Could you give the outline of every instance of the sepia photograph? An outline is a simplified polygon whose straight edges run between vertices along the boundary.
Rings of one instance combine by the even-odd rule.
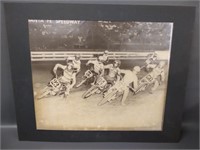
[[[28,20],[30,52],[32,71],[32,77],[36,126],[38,130],[61,130],[114,131],[162,131],[164,117],[169,69],[173,24],[172,22],[149,22],[127,21],[101,21],[65,20]]]

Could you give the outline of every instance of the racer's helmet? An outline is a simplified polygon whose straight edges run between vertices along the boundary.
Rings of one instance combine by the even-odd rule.
[[[104,54],[108,54],[109,52],[110,51],[106,50],[105,49]]]
[[[134,72],[139,73],[141,69],[139,66],[135,66],[133,69],[133,71],[136,71]]]
[[[155,60],[158,58],[158,55],[155,51],[152,55],[152,59]]]
[[[98,59],[99,62],[104,62],[104,60],[103,56],[99,56]]]
[[[80,60],[80,55],[75,55],[75,59],[76,61]]]
[[[156,60],[158,56],[159,55],[155,52],[154,52],[152,53],[151,53],[147,55],[147,59],[149,59]]]
[[[70,56],[66,58],[66,64],[73,62],[75,59],[75,57]]]
[[[116,60],[113,62],[113,66],[116,67],[120,67],[121,63],[121,61],[120,60]]]
[[[67,65],[67,69],[73,71],[73,63],[72,62],[68,62]]]

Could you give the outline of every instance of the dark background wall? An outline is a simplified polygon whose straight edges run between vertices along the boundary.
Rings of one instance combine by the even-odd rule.
[[[157,5],[196,6],[196,13],[193,40],[192,47],[190,50],[190,56],[187,58],[190,59],[190,67],[189,72],[185,72],[188,74],[188,79],[186,89],[186,96],[184,100],[185,104],[184,107],[183,126],[182,139],[179,143],[173,144],[168,143],[164,144],[148,143],[75,143],[63,143],[31,142],[19,142],[17,139],[16,122],[13,91],[12,85],[9,55],[8,49],[9,47],[7,43],[6,28],[5,24],[4,11],[3,5],[1,5],[1,54],[1,126],[2,136],[1,140],[2,144],[2,148],[19,148],[17,149],[26,148],[33,148],[37,149],[42,148],[53,148],[57,149],[62,148],[81,148],[81,149],[85,148],[89,149],[90,148],[117,148],[121,149],[130,148],[145,148],[143,149],[152,148],[190,148],[198,148],[199,146],[199,89],[199,1],[165,1],[143,1],[139,2],[133,1],[100,1],[102,2],[94,1],[87,1],[83,2],[79,1],[74,1],[73,3],[83,3],[120,4]]]

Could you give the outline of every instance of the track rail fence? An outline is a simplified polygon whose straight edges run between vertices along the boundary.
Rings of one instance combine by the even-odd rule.
[[[103,52],[97,52],[91,51],[86,52],[78,51],[80,52],[74,51],[32,51],[31,54],[31,61],[35,62],[40,61],[60,61],[64,60],[68,57],[78,55],[80,55],[82,61],[83,60],[87,60],[94,59],[93,56],[95,54],[103,54]],[[146,59],[146,56],[152,52],[117,52],[113,51],[108,53],[109,59],[118,59],[123,60],[140,59]],[[158,59],[163,60],[168,60],[169,56],[169,51],[156,51],[156,52],[158,55]]]

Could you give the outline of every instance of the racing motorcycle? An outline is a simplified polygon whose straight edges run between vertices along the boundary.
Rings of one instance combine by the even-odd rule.
[[[136,90],[131,87],[132,86],[127,86],[134,94],[134,95],[141,91],[145,91],[146,90],[150,92],[151,92],[151,90],[154,85],[155,84],[160,82],[161,78],[160,74],[157,78],[154,78],[153,73],[154,72],[151,72],[146,75],[140,80],[139,81],[139,85],[137,89]],[[114,86],[110,88],[106,94],[105,94],[103,99],[98,103],[99,106],[103,105],[108,102],[112,102],[110,101],[114,100],[119,97],[123,94],[123,91],[126,85],[124,85],[123,81],[119,81],[119,82],[114,85]]]
[[[77,89],[79,87],[89,79],[92,79],[90,78],[94,77],[94,73],[90,70],[87,70],[84,74],[80,83],[76,85]]]
[[[143,91],[147,91],[151,93],[152,92],[152,88],[153,88],[155,84],[160,84],[161,80],[161,75],[158,75],[155,79],[153,72],[153,71],[151,72],[146,75],[141,79],[139,81],[139,85],[137,89],[135,91],[134,89],[134,94],[138,94],[136,93]]]
[[[87,83],[92,83],[95,79],[95,78],[98,74],[93,71],[94,69],[94,64],[90,63],[87,65],[88,70],[84,73],[84,74],[80,83],[76,85],[77,88],[81,86],[82,84]]]
[[[97,104],[100,106],[104,105],[105,103],[110,102],[113,100],[114,100],[122,95],[123,93],[124,87],[127,85],[123,85],[125,84],[121,81],[117,81],[119,82],[115,82],[117,83],[109,89],[104,95],[104,98]]]
[[[62,95],[65,97],[66,96],[65,94],[65,90],[66,92],[68,88],[70,84],[71,83],[62,83],[60,82],[58,76],[57,78],[57,74],[56,77],[51,80],[46,87],[41,90],[39,95],[37,97],[38,100],[51,96]]]
[[[94,85],[87,90],[82,96],[84,99],[89,97],[94,94],[99,94],[106,91],[111,85],[107,83],[107,81],[103,78],[105,77],[99,77]]]

